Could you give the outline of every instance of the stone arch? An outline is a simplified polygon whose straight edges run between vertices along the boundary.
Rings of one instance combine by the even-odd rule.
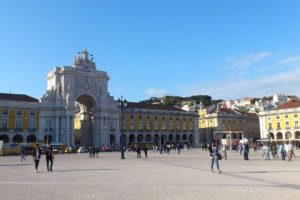
[[[135,143],[135,135],[134,134],[130,134],[129,139],[129,143]]]
[[[2,135],[0,135],[0,140],[4,141],[2,142],[5,143],[9,143],[9,139],[8,135],[4,134]]]
[[[268,135],[269,138],[275,139],[274,133],[270,132]]]
[[[187,139],[187,135],[185,134],[183,134],[182,139],[184,141],[188,140]]]
[[[296,131],[295,134],[295,139],[300,139],[300,131]]]
[[[276,139],[283,139],[283,134],[280,132],[279,131],[276,135]]]
[[[28,136],[27,137],[27,143],[36,143],[37,139],[36,141],[36,136],[32,134]]]
[[[159,145],[159,136],[160,135],[156,134],[154,136],[154,141],[155,145]]]
[[[151,134],[147,134],[145,140],[146,138],[146,142],[151,142],[152,136],[151,138]]]
[[[144,138],[143,134],[139,134],[137,138],[138,142],[141,143],[142,143]]]
[[[176,134],[176,142],[179,142],[180,140],[180,135],[178,134]]]
[[[115,141],[116,143],[115,139],[115,135],[114,134],[110,134],[110,144],[111,146],[115,146]]]
[[[47,133],[44,137],[44,141],[48,144],[50,144],[52,141],[52,135],[48,134]]]
[[[89,146],[94,145],[94,139],[95,141],[94,134],[94,122],[96,103],[96,98],[91,94],[80,94],[76,96],[74,104],[75,104],[75,118],[80,118],[80,122],[79,139],[78,143],[79,142],[81,146]],[[103,131],[108,128],[107,120],[108,119],[104,118],[103,119],[104,126],[100,127]],[[114,140],[114,144],[116,143],[115,138],[109,138]],[[110,141],[110,145],[112,145],[112,141]]]
[[[19,134],[18,134],[14,136],[13,139],[13,143],[23,143],[23,136]]]
[[[285,133],[285,138],[289,140],[292,139],[292,133],[289,131]]]
[[[168,136],[169,142],[173,142],[174,138],[174,135],[173,134],[169,134],[169,138]]]

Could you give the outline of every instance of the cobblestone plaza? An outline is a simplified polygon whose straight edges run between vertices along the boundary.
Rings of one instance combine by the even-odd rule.
[[[153,199],[157,200],[174,199],[287,199],[298,199],[300,195],[300,159],[296,158],[291,162],[276,160],[266,161],[255,153],[250,154],[250,161],[243,161],[239,153],[229,152],[227,160],[219,161],[223,174],[211,173],[209,163],[208,152],[196,149],[182,151],[179,156],[174,150],[168,155],[155,154],[149,150],[147,160],[142,154],[142,159],[137,159],[135,153],[127,152],[125,160],[121,160],[119,152],[100,153],[98,158],[88,158],[88,154],[74,154],[56,155],[54,162],[54,172],[47,172],[44,156],[40,164],[39,173],[35,174],[32,159],[29,155],[26,162],[20,163],[19,156],[0,157],[1,178],[0,183],[0,199],[37,199],[41,200],[46,199]],[[300,155],[300,151],[296,151],[296,155]]]

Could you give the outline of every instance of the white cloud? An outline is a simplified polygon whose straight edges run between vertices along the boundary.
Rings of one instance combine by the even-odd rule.
[[[168,91],[167,93],[167,90],[163,89],[152,88],[148,88],[145,92],[148,97],[162,97],[166,95],[167,95]]]
[[[238,70],[240,71],[245,70],[254,64],[258,63],[266,58],[271,55],[271,53],[266,51],[262,51],[264,52],[253,53],[243,57],[236,57],[228,58],[226,61],[226,65],[228,69]]]
[[[273,63],[269,63],[269,69],[265,74],[260,74],[256,71],[251,74],[252,76],[245,78],[245,76],[240,77],[236,77],[226,78],[222,80],[208,83],[195,83],[190,85],[186,85],[181,87],[181,94],[185,96],[201,94],[207,94],[211,96],[215,99],[219,98],[224,99],[235,99],[249,96],[254,97],[261,97],[278,93],[282,93],[287,94],[296,95],[300,96],[300,55],[298,56],[287,56],[286,58],[280,59],[276,57],[273,58]],[[256,63],[264,57],[272,54],[268,53],[269,54],[262,54],[256,58],[256,62]],[[252,65],[245,61],[245,63],[243,66],[252,67]],[[276,70],[275,71],[275,67],[280,65],[282,66]],[[242,64],[240,65],[240,69],[242,69]],[[236,68],[232,68],[232,72]],[[246,73],[248,71],[244,68]],[[234,65],[237,67],[238,64]],[[251,59],[254,61],[255,59]]]

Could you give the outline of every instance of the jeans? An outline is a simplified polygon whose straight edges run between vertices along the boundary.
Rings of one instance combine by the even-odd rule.
[[[39,162],[39,160],[35,160],[35,170],[38,170]]]
[[[266,152],[266,160],[270,160],[270,152]]]
[[[211,157],[211,170],[213,170],[214,162],[216,164],[218,171],[219,169],[218,157],[216,155],[215,157]]]
[[[47,171],[52,170],[53,163],[53,159],[48,159],[46,158]],[[49,165],[50,163],[50,167],[49,169]]]

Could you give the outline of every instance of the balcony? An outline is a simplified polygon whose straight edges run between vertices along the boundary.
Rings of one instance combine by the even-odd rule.
[[[51,128],[45,128],[45,132],[53,132],[53,129]]]
[[[31,133],[36,132],[36,128],[29,128],[27,129],[29,133],[30,131]]]
[[[3,132],[7,132],[9,130],[6,126],[6,128],[0,128],[0,131]]]
[[[14,131],[17,132],[22,132],[23,130],[23,128],[15,128]]]

